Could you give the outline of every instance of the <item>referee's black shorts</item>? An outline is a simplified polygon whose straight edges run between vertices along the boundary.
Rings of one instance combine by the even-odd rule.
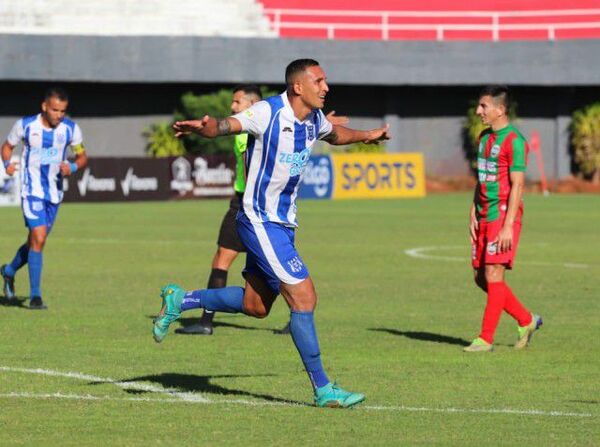
[[[217,242],[218,246],[239,252],[246,252],[246,249],[239,237],[236,226],[236,217],[242,201],[243,194],[236,192],[230,202],[230,206],[222,221]]]

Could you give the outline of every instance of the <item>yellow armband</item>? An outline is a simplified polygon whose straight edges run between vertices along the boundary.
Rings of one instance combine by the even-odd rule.
[[[83,144],[84,143],[81,143],[77,145],[72,145],[71,148],[72,152],[77,155],[82,153],[85,152],[85,148]]]

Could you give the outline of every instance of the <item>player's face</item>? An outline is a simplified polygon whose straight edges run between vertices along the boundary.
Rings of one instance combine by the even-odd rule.
[[[498,119],[505,115],[504,105],[500,104],[497,104],[491,96],[487,95],[480,98],[476,112],[483,124],[492,126]]]
[[[300,95],[304,103],[312,109],[320,109],[324,107],[325,101],[325,97],[329,90],[325,74],[320,66],[314,66],[307,68],[300,80],[301,86]]]
[[[56,97],[51,97],[42,103],[42,108],[43,116],[48,123],[52,127],[57,127],[64,118],[68,105],[68,101],[63,101]]]
[[[253,104],[244,91],[238,91],[234,93],[231,105],[231,113],[236,114],[245,110]]]

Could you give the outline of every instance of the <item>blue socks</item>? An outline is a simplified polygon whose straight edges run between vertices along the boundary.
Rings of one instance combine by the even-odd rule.
[[[314,321],[314,312],[305,312],[291,311],[290,326],[290,330],[292,338],[301,357],[314,389],[325,386],[330,382],[323,368],[320,356],[320,351]]]
[[[17,271],[27,263],[28,259],[29,248],[28,248],[27,244],[23,244],[17,251],[14,258],[11,263],[6,266],[5,271],[7,275],[14,277]]]
[[[33,250],[29,250],[28,258],[29,270],[30,285],[31,291],[31,298],[36,297],[41,297],[41,278],[43,259],[42,252],[37,252]]]
[[[243,302],[244,288],[231,286],[217,289],[205,289],[186,292],[181,307],[182,311],[198,308],[202,308],[208,311],[216,312],[235,313],[243,313]]]

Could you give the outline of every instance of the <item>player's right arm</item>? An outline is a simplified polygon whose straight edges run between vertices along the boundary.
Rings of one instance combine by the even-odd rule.
[[[478,222],[477,218],[476,209],[476,198],[478,185],[475,191],[475,195],[471,205],[470,211],[469,226],[470,239],[473,244],[477,239]]]
[[[11,163],[11,159],[14,148],[22,139],[24,134],[23,129],[23,122],[20,118],[13,126],[5,142],[4,142],[0,151],[3,164],[7,175],[12,176],[15,172],[17,167],[15,163]]]
[[[1,155],[3,164],[7,175],[12,176],[16,170],[16,166],[15,163],[11,163],[10,161],[14,147],[7,141],[5,141],[1,149]]]
[[[175,132],[175,136],[179,137],[195,133],[206,138],[213,138],[226,135],[239,134],[242,130],[242,125],[236,118],[230,117],[218,120],[212,117],[206,115],[200,120],[177,121],[173,126]]]

